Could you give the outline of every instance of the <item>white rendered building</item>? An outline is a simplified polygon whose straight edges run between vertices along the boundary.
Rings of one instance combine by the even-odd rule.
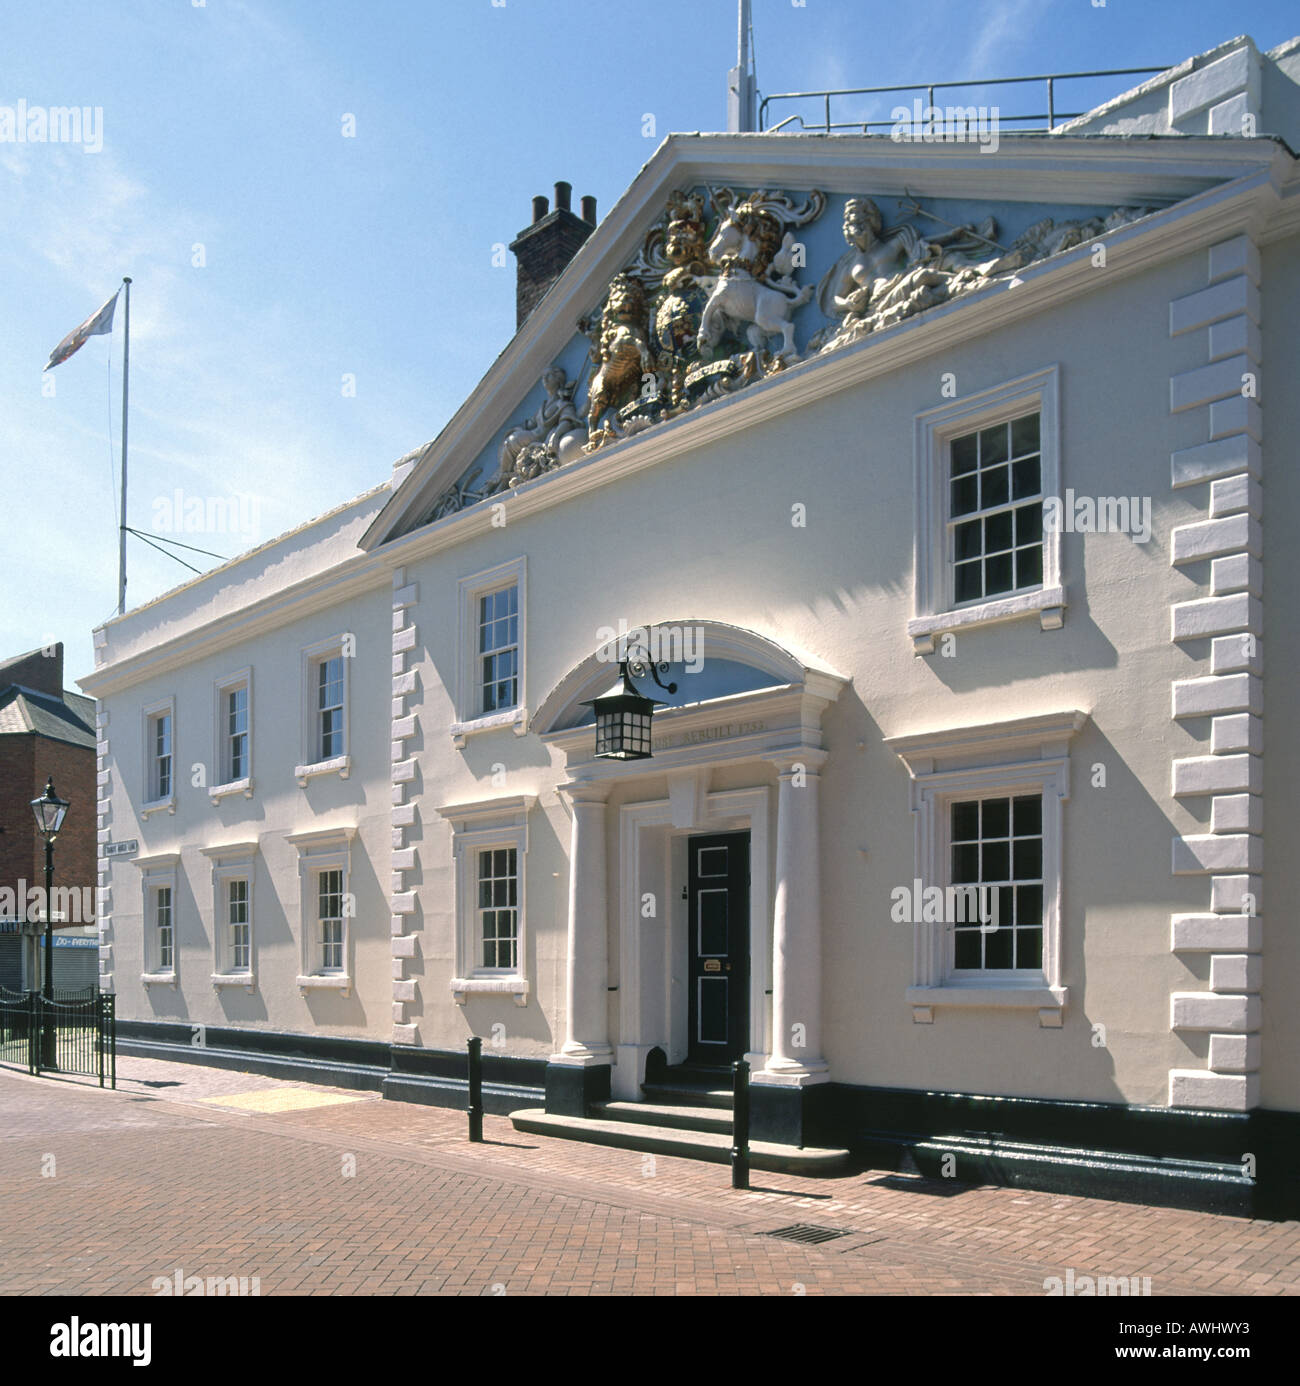
[[[824,1150],[980,1179],[1297,1215],[1291,1141],[1300,1133],[1300,935],[1293,923],[1298,868],[1282,834],[1300,809],[1296,710],[1299,481],[1293,464],[1300,273],[1300,39],[1264,55],[1242,38],[1186,63],[1051,135],[1002,132],[998,146],[920,138],[744,134],[669,137],[596,229],[561,204],[520,235],[521,330],[440,435],[369,493],[97,630],[97,702],[103,858],[102,983],[115,991],[124,1047],[377,1087],[394,1098],[463,1104],[466,1037],[484,1036],[488,1110],[519,1112],[523,1127],[598,1139],[645,1138],[627,1108],[650,1086],[660,1107],[741,1057],[752,1065],[753,1134],[813,1168]],[[611,691],[639,636],[665,668],[632,680],[657,699],[649,759],[599,756],[590,700]]]

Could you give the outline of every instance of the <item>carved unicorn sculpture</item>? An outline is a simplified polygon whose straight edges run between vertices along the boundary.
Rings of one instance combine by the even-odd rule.
[[[751,198],[734,207],[722,221],[709,247],[709,259],[720,271],[702,315],[696,344],[701,349],[713,349],[726,331],[742,332],[756,353],[766,350],[770,338],[780,335],[782,342],[776,355],[786,361],[797,360],[792,313],[809,301],[814,291],[811,286],[800,289],[790,273],[796,266],[794,234],[786,232],[782,240],[782,221]]]

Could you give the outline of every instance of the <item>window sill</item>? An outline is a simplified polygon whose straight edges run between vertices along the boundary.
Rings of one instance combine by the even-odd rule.
[[[296,979],[296,983],[302,992],[313,990],[337,990],[344,996],[349,995],[353,980],[346,974],[312,974],[310,975],[299,975]]]
[[[530,984],[527,979],[516,976],[506,977],[486,977],[452,978],[451,991],[455,1004],[464,1005],[468,995],[513,995],[516,1006],[527,1006],[530,993]]]
[[[166,798],[147,802],[140,807],[140,819],[146,819],[154,813],[165,811],[171,814],[175,814],[175,798],[174,794]]]
[[[527,717],[526,710],[522,705],[503,712],[490,714],[466,721],[452,723],[450,729],[454,747],[459,749],[464,747],[467,737],[487,732],[513,727],[516,735],[521,736],[525,735],[527,730]]]
[[[173,987],[177,986],[177,976],[174,970],[167,972],[149,972],[141,975],[141,980],[146,986],[157,985],[169,985]]]
[[[211,975],[211,981],[214,988],[219,988],[242,986],[247,992],[252,993],[256,991],[256,981],[253,973],[218,973]]]
[[[1041,982],[1024,984],[991,982],[980,984],[953,984],[930,987],[908,987],[904,998],[913,1008],[913,1019],[918,1023],[931,1023],[933,1007],[950,1007],[1039,1010],[1041,1024],[1055,1029],[1060,1024],[1059,1013],[1064,1009],[1068,996],[1068,987],[1046,985]]]
[[[295,766],[294,773],[299,786],[305,786],[310,778],[336,773],[343,779],[348,779],[350,772],[350,755],[344,755],[309,764]]]
[[[1054,586],[989,601],[940,613],[912,618],[907,623],[907,633],[911,637],[916,655],[934,653],[936,635],[956,632],[978,626],[1038,615],[1042,630],[1061,629],[1066,604],[1064,587]]]
[[[216,803],[222,798],[239,793],[243,794],[245,798],[251,798],[253,794],[253,781],[249,776],[239,780],[226,782],[226,783],[209,787],[209,797],[212,803]]]

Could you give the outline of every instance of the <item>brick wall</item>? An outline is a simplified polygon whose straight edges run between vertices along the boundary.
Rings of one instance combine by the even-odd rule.
[[[28,803],[36,793],[31,787],[34,781],[33,754],[36,738],[29,735],[0,736],[0,830],[0,886],[15,887],[20,878],[31,882],[35,840],[34,821]]]
[[[55,885],[89,887],[92,893],[97,881],[97,799],[94,749],[36,737],[37,743],[34,754],[35,783],[31,798],[43,793],[46,776],[52,776],[59,796],[71,802],[64,827],[55,845]],[[33,836],[43,884],[44,844],[36,834],[33,820]],[[93,922],[93,909],[90,918],[81,922]]]
[[[16,887],[20,878],[30,885],[44,885],[44,842],[37,833],[29,802],[44,791],[46,779],[52,775],[57,793],[71,802],[64,828],[55,844],[54,886],[95,887],[97,854],[95,764],[95,749],[32,735],[0,736],[0,842],[0,886]]]

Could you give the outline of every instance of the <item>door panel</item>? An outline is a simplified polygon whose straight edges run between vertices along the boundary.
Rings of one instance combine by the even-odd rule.
[[[688,1063],[719,1067],[743,1056],[747,1048],[749,988],[749,833],[743,832],[690,838],[688,844],[688,910],[689,1026]]]

